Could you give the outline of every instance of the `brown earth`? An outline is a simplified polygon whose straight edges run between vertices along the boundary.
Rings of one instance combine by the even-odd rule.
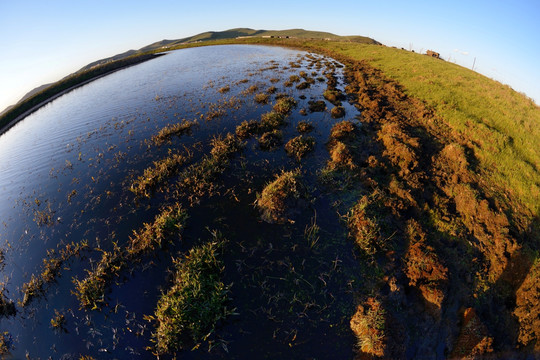
[[[412,357],[430,358],[435,356],[471,358],[489,351],[495,357],[518,351],[528,353],[538,349],[540,296],[538,264],[531,269],[533,261],[523,261],[524,254],[533,252],[529,259],[537,257],[527,241],[533,231],[520,224],[531,223],[528,214],[515,211],[514,200],[504,201],[497,195],[506,192],[492,184],[487,186],[480,173],[469,141],[452,132],[442,119],[420,101],[409,97],[401,86],[365,63],[339,59],[346,64],[347,97],[360,111],[360,128],[353,128],[352,122],[340,122],[334,128],[327,145],[330,155],[329,169],[346,172],[356,180],[355,190],[361,192],[360,201],[352,208],[348,218],[351,237],[358,243],[359,234],[379,239],[386,247],[374,246],[371,253],[359,245],[360,256],[369,256],[371,265],[377,267],[379,274],[372,276],[364,293],[358,294],[359,304],[350,326],[361,344],[358,348],[359,358],[389,358],[388,349],[394,349],[391,358]],[[386,334],[405,332],[409,335],[400,337],[383,336],[367,351],[365,337],[377,329],[365,319],[373,308],[374,294],[386,325]],[[460,322],[459,308],[468,309]],[[471,328],[478,337],[471,340]],[[372,201],[374,193],[378,194],[376,201]]]

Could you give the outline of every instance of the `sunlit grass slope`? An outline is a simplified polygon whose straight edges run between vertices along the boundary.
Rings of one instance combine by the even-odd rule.
[[[423,55],[389,47],[347,43],[327,42],[319,44],[328,49],[354,59],[365,60],[373,66],[382,70],[386,75],[400,83],[408,94],[426,102],[447,124],[453,131],[455,136],[469,140],[472,148],[479,162],[479,169],[487,178],[488,182],[502,186],[525,205],[531,211],[537,214],[540,208],[540,108],[530,99],[507,86],[458,65]]]

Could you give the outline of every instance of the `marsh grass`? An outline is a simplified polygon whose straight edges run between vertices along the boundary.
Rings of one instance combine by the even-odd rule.
[[[339,107],[342,103],[340,102],[345,99],[344,95],[339,91],[334,89],[326,89],[323,93],[323,97],[328,101],[334,105]]]
[[[129,189],[136,195],[140,197],[144,196],[150,198],[155,190],[166,183],[169,179],[178,174],[181,168],[192,159],[193,153],[187,149],[184,153],[174,153],[170,149],[167,157],[158,161],[154,161],[152,167],[146,168],[141,176],[134,180]]]
[[[302,82],[296,85],[296,87],[298,90],[302,90],[306,89],[310,87],[310,83],[306,81]]]
[[[240,138],[241,139],[246,139],[259,133],[261,128],[261,124],[256,120],[252,120],[248,121],[244,120],[241,124],[237,126],[235,132],[236,136]]]
[[[224,86],[218,89],[218,92],[223,94],[228,92],[230,91],[230,87],[231,86],[227,85],[225,86]]]
[[[357,246],[367,255],[371,257],[387,249],[386,239],[381,234],[381,230],[376,216],[369,211],[369,207],[372,201],[369,197],[363,196],[350,210],[346,216],[350,234],[353,238]]]
[[[285,125],[285,117],[284,115],[280,113],[275,111],[270,111],[272,112],[265,113],[261,115],[261,120],[260,125],[263,130],[269,131],[277,129],[284,125]]]
[[[122,249],[117,243],[113,243],[113,249],[109,251],[101,250],[102,254],[101,258],[95,267],[91,270],[87,270],[87,275],[83,280],[73,279],[75,287],[74,292],[82,307],[93,310],[99,310],[106,302],[105,297],[107,289],[111,286],[112,280],[117,277],[124,269],[140,261],[143,256],[150,254],[163,247],[166,241],[172,241],[173,236],[181,234],[187,218],[187,213],[179,204],[163,207],[152,223],[146,223],[130,237],[128,245]]]
[[[79,257],[82,251],[88,250],[88,243],[84,240],[77,244],[73,243],[68,244],[61,248],[58,252],[52,249],[47,251],[47,258],[43,259],[43,262],[41,272],[37,275],[32,274],[30,280],[22,285],[23,298],[19,305],[24,307],[30,304],[32,300],[45,294],[47,286],[54,282],[61,272],[65,263],[73,257]]]
[[[305,156],[314,149],[315,142],[315,138],[310,136],[299,135],[286,143],[285,148],[286,151],[289,156],[294,157],[299,160]]]
[[[258,143],[261,150],[265,150],[266,151],[271,150],[278,147],[278,146],[282,144],[283,134],[281,130],[275,129],[270,131],[269,131],[262,134],[260,138],[258,139]]]
[[[276,178],[265,186],[263,190],[257,197],[256,205],[260,211],[262,220],[271,223],[284,223],[290,220],[292,210],[298,205],[298,201],[304,196],[305,189],[301,181],[301,175],[299,169],[291,171],[283,172],[275,177]]]
[[[331,109],[331,114],[332,118],[336,119],[341,118],[345,116],[345,108],[342,106],[335,106],[335,107]]]
[[[260,104],[267,104],[269,100],[269,95],[265,93],[257,93],[254,98],[255,102],[259,103]]]
[[[300,121],[297,125],[297,131],[300,133],[308,133],[312,131],[313,131],[314,127],[312,123],[310,122],[304,121]]]
[[[207,340],[215,330],[216,326],[235,311],[226,306],[229,301],[230,287],[223,283],[222,278],[224,267],[223,262],[219,259],[225,239],[219,234],[215,232],[213,240],[203,245],[192,248],[184,258],[174,260],[175,270],[173,284],[166,292],[162,293],[153,316],[148,318],[156,321],[156,332],[152,334],[157,354],[174,353],[183,349],[191,348]]]
[[[185,134],[189,134],[194,126],[198,124],[194,121],[183,120],[183,122],[166,126],[159,131],[156,135],[152,136],[152,142],[157,145],[161,145],[167,142],[170,143],[170,141],[173,136],[177,136],[179,137]]]
[[[189,201],[198,201],[199,198],[205,195],[211,195],[218,186],[214,182],[217,177],[225,171],[229,164],[229,161],[232,156],[243,149],[245,145],[237,136],[230,133],[224,136],[220,135],[213,138],[210,142],[211,147],[210,154],[205,155],[199,162],[192,164],[180,172],[175,185],[175,190],[181,195],[187,196]]]
[[[55,314],[53,318],[51,318],[50,322],[51,326],[54,330],[59,331],[67,332],[66,326],[67,322],[65,315],[64,315],[57,311],[59,310],[55,310]]]
[[[12,335],[7,331],[5,331],[0,334],[0,354],[2,357],[10,355],[11,351],[14,350],[14,341]]]
[[[286,96],[288,97],[283,97],[278,99],[273,107],[273,111],[285,115],[289,114],[292,110],[297,104],[296,100],[292,97]]]
[[[309,101],[308,103],[308,107],[310,112],[322,112],[326,110],[326,104],[324,101],[320,100],[318,101]]]

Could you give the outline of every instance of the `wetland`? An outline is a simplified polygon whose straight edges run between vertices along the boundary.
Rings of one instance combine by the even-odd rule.
[[[359,267],[341,215],[348,205],[318,179],[330,156],[325,146],[336,120],[330,111],[335,106],[323,99],[330,78],[332,92],[344,92],[344,74],[336,60],[309,52],[262,46],[229,45],[179,50],[103,77],[61,96],[24,119],[0,137],[0,180],[3,196],[0,202],[4,315],[1,321],[4,348],[16,358],[147,358],[154,355],[187,357],[250,358],[264,353],[266,357],[352,357],[355,340],[347,325],[354,311],[353,298],[362,281],[354,267]],[[340,109],[353,123],[359,112],[353,105],[339,103]],[[293,180],[281,188],[271,185],[289,173]]]

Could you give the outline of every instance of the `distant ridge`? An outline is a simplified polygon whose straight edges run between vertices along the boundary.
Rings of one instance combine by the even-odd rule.
[[[248,28],[236,28],[217,32],[213,31],[204,32],[193,36],[174,40],[169,40],[165,39],[151,44],[136,50],[130,50],[124,53],[96,61],[85,66],[78,72],[87,70],[94,66],[125,58],[125,57],[153,51],[162,50],[180,45],[207,41],[233,39],[240,37],[283,37],[307,39],[332,40],[337,40],[369,44],[381,45],[382,44],[373,39],[361,36],[342,36],[326,32],[313,31],[301,29],[275,30],[256,30]]]

